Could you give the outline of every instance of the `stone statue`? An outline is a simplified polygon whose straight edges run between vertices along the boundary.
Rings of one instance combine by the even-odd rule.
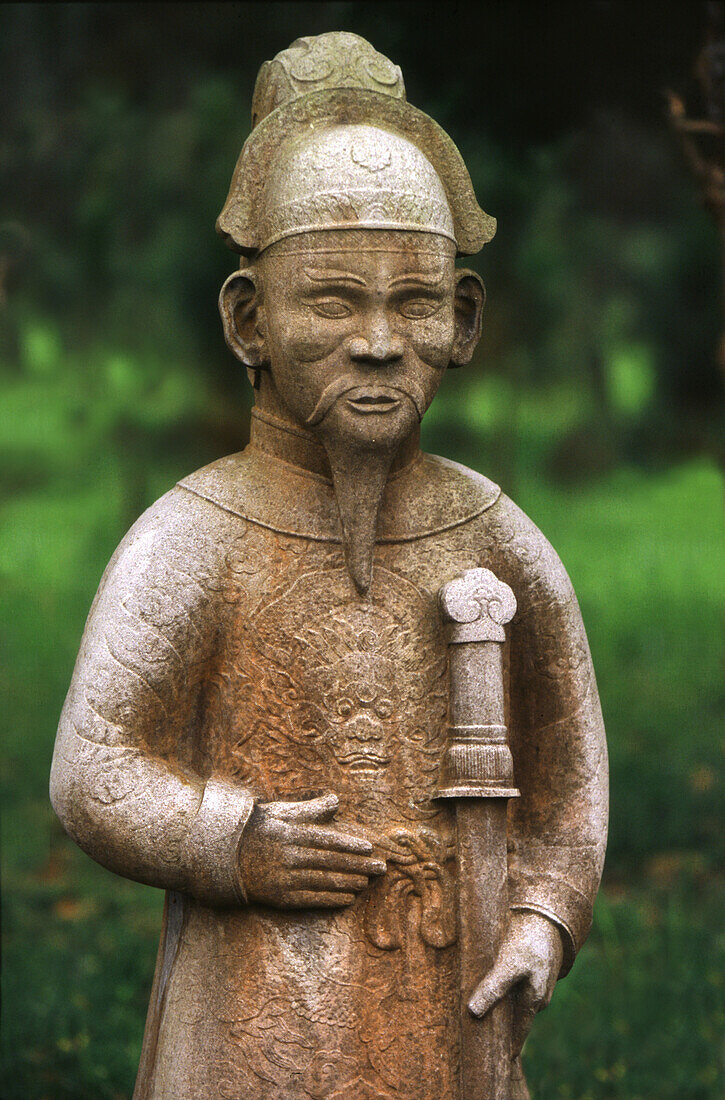
[[[255,393],[250,446],[185,478],[137,521],[111,560],[91,610],[57,738],[51,782],[51,800],[67,832],[91,857],[117,873],[168,892],[135,1099],[438,1100],[528,1096],[519,1057],[525,1036],[586,937],[602,869],[607,817],[607,752],[594,674],[575,594],[557,555],[531,521],[487,477],[419,450],[419,425],[448,368],[468,363],[480,336],[484,289],[476,273],[455,268],[455,256],[476,253],[493,235],[496,222],[479,208],[458,149],[433,121],[407,103],[400,69],[356,35],[337,33],[299,40],[261,68],[253,100],[253,128],[239,160],[217,229],[243,260],[221,289],[220,306],[227,344],[248,371]],[[503,1071],[475,1058],[476,1037],[506,1008]],[[504,913],[498,944],[480,930],[488,904]],[[470,965],[475,951],[489,961],[480,972]]]

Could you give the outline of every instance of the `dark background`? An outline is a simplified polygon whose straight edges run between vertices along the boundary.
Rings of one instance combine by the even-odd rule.
[[[236,262],[212,231],[248,128],[252,88],[259,65],[300,36],[341,28],[362,34],[403,68],[409,99],[446,127],[465,156],[482,206],[499,219],[498,236],[474,261],[490,292],[483,339],[473,366],[448,377],[424,427],[426,448],[459,459],[499,480],[551,538],[573,577],[592,644],[610,740],[612,769],[612,831],[606,874],[591,939],[527,1044],[526,1063],[535,1097],[577,1100],[721,1096],[723,1083],[722,832],[723,379],[718,354],[721,329],[721,247],[667,120],[665,90],[680,91],[694,117],[707,111],[692,71],[707,26],[705,4],[490,3],[24,4],[0,6],[0,370],[0,484],[2,644],[3,932],[2,1096],[30,1098],[123,1097],[132,1091],[159,923],[159,892],[124,882],[97,868],[65,839],[46,801],[54,730],[90,601],[112,549],[136,516],[182,474],[246,442],[250,396],[246,378],[223,344],[216,306],[217,290]]]

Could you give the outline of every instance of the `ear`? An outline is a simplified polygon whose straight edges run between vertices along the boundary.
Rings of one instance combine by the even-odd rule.
[[[484,284],[478,275],[470,270],[463,269],[456,272],[456,284],[454,304],[455,316],[455,335],[450,366],[455,367],[462,366],[470,362],[481,334],[483,308],[486,295]]]
[[[253,269],[249,268],[233,273],[223,284],[219,298],[219,306],[226,343],[235,356],[248,368],[258,371],[268,366],[269,361],[266,350],[265,322],[259,287],[259,276]]]

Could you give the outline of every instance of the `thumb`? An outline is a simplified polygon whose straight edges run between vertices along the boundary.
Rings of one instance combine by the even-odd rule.
[[[329,821],[335,816],[339,807],[339,798],[332,792],[328,792],[314,798],[293,802],[284,801],[267,803],[263,806],[270,814],[280,820],[299,823],[317,823]]]
[[[501,1000],[520,979],[520,974],[513,972],[503,959],[499,959],[489,971],[475,989],[468,1002],[468,1007],[471,1014],[479,1018],[485,1015],[497,1002]]]

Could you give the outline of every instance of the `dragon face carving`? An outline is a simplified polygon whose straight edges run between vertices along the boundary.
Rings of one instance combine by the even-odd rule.
[[[395,644],[400,632],[398,625],[388,611],[379,607],[354,604],[335,613],[330,624],[321,629],[309,628],[302,637],[314,655],[310,671],[319,684],[327,727],[329,748],[339,766],[362,778],[371,778],[390,763],[396,745],[388,725],[402,709],[401,685],[396,675]]]
[[[312,790],[333,789],[359,820],[380,826],[425,818],[434,812],[429,805],[445,740],[445,652],[434,601],[399,575],[376,566],[371,592],[364,601],[354,592],[344,569],[327,569],[304,574],[260,608],[243,627],[234,664],[245,681],[236,718],[235,772],[269,798],[297,797]]]

